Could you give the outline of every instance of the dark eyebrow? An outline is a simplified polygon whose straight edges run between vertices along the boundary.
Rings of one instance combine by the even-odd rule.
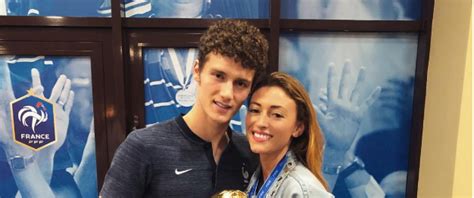
[[[262,105],[256,102],[252,101],[251,101],[249,105],[253,105],[251,104],[255,105],[260,106]]]
[[[211,72],[215,72],[224,74],[226,73],[222,71],[217,69],[211,69]]]
[[[270,109],[284,109],[282,106],[278,105],[272,105],[271,104]]]
[[[272,105],[271,104],[270,109],[286,109],[282,107],[283,106],[277,105]],[[252,101],[251,100],[250,105],[254,104],[252,105],[256,105],[260,107],[262,105],[256,102]]]
[[[212,73],[216,72],[222,74],[227,75],[227,73],[221,70],[217,69],[214,69],[214,68],[209,71]],[[234,81],[242,81],[246,83],[251,84],[251,79],[250,81],[244,78],[238,78]]]
[[[235,80],[237,81],[244,82],[249,84],[252,82],[246,79],[240,78],[239,78]]]

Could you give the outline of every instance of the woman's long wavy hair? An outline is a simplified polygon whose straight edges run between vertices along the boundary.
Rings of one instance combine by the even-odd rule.
[[[322,174],[321,170],[323,158],[323,150],[324,140],[317,119],[316,114],[309,96],[307,92],[299,81],[287,74],[282,72],[274,72],[257,83],[252,92],[251,96],[259,89],[263,87],[279,87],[283,89],[289,97],[293,99],[297,106],[297,121],[298,121],[304,124],[304,131],[299,137],[293,138],[290,145],[290,149],[295,155],[297,159],[315,175],[328,191],[328,186]]]

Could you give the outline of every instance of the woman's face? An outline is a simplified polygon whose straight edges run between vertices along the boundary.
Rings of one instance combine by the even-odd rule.
[[[246,118],[246,125],[247,137],[249,141],[252,152],[262,155],[273,155],[277,156],[282,153],[286,153],[291,142],[291,137],[298,137],[302,132],[304,128],[297,120],[297,109],[295,101],[288,96],[282,88],[274,86],[266,86],[258,89],[254,94],[251,99]]]

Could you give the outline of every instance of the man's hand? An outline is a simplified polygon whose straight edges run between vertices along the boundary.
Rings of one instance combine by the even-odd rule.
[[[69,123],[69,117],[74,99],[74,92],[70,90],[71,88],[71,81],[61,74],[53,88],[49,101],[53,103],[55,110],[55,118],[57,134],[57,143],[54,144],[44,149],[48,154],[53,154],[61,147],[65,140]],[[0,73],[0,77],[4,78],[3,89],[0,100],[0,144],[8,154],[21,154],[26,156],[33,155],[32,151],[14,143],[12,135],[12,128],[9,115],[10,109],[10,102],[15,99],[9,75],[8,68],[4,67]],[[32,91],[34,96],[45,98],[43,93],[44,89],[41,83],[40,75],[37,69],[31,69],[32,85]]]
[[[62,146],[65,141],[67,135],[67,131],[69,123],[69,115],[71,111],[74,100],[74,93],[71,89],[71,82],[65,75],[61,75],[56,82],[51,92],[49,100],[54,106],[55,111],[54,113],[54,117],[56,125],[57,137],[57,142],[48,147],[44,149],[52,154],[53,154]],[[32,69],[31,73],[32,77],[32,89],[35,95],[39,97],[44,97],[43,91],[44,89],[41,82],[39,73],[37,69]]]
[[[330,149],[339,152],[344,153],[350,148],[354,141],[358,131],[362,118],[367,110],[379,96],[381,91],[381,87],[376,87],[368,97],[361,104],[359,101],[361,84],[365,81],[365,68],[360,68],[358,74],[354,87],[351,89],[352,82],[350,76],[352,66],[350,61],[347,60],[344,65],[340,81],[337,77],[335,70],[334,64],[329,65],[327,88],[327,94],[324,90],[320,96],[321,103],[315,108],[318,112],[319,120],[320,125],[325,135],[326,141],[326,149]]]

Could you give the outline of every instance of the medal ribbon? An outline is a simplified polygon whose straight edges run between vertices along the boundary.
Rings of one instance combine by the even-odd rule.
[[[256,180],[249,193],[249,197],[251,197],[258,196],[256,197],[261,198],[265,197],[266,194],[269,189],[273,183],[274,183],[278,176],[281,172],[286,164],[287,160],[287,155],[285,155],[279,162],[275,168],[272,171],[270,175],[264,183],[261,188],[259,192],[257,194],[257,189],[259,181],[259,179]]]
[[[174,48],[168,48],[168,51],[170,55],[172,64],[176,74],[179,82],[182,86],[182,89],[186,89],[186,86],[189,82],[191,78],[190,76],[192,69],[193,65],[192,64],[195,57],[196,52],[196,48],[190,48],[188,51],[185,65],[186,73],[184,77],[183,74],[182,68],[177,56],[176,52]]]

